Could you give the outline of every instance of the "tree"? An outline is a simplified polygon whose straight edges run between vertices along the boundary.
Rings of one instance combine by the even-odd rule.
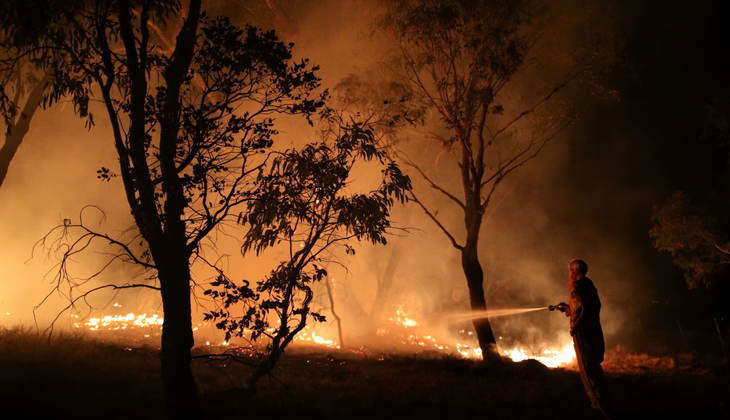
[[[714,275],[730,262],[730,243],[722,232],[719,221],[705,210],[692,204],[688,194],[681,192],[676,192],[665,203],[655,206],[652,218],[653,226],[649,233],[654,241],[654,248],[669,253],[674,259],[674,264],[681,268],[684,272],[687,284],[690,289],[700,286],[709,286],[713,281]]]
[[[216,322],[217,327],[225,331],[227,341],[232,336],[255,339],[266,335],[271,341],[267,346],[267,353],[247,382],[248,387],[254,387],[259,379],[270,372],[288,344],[306,327],[309,315],[317,321],[325,321],[324,316],[311,311],[310,305],[313,298],[312,283],[326,279],[325,265],[337,260],[333,250],[343,247],[348,254],[354,254],[354,249],[347,244],[351,240],[366,240],[376,244],[386,244],[386,234],[390,227],[390,209],[397,202],[404,202],[406,193],[410,188],[410,181],[393,162],[389,161],[385,150],[378,147],[375,132],[368,121],[343,124],[341,119],[329,109],[324,115],[332,128],[326,131],[323,142],[309,144],[300,150],[289,150],[276,157],[269,166],[260,170],[257,180],[259,187],[244,219],[250,227],[244,238],[243,250],[259,252],[282,242],[288,247],[288,259],[284,261],[253,289],[245,281],[240,287],[222,274],[213,285],[219,288],[205,291],[221,301],[220,309],[207,313],[206,318]],[[367,194],[347,190],[353,166],[360,162],[376,162],[382,166],[382,177],[378,186]]]
[[[44,91],[52,80],[52,76],[45,75],[39,80],[32,81],[29,86],[24,86],[22,75],[18,74],[11,77],[16,80],[12,100],[4,93],[0,95],[6,102],[2,113],[6,120],[5,140],[0,150],[0,188],[4,182],[11,163],[29,130],[31,121],[42,102]],[[31,88],[25,96],[24,89]],[[24,104],[20,105],[24,98]]]
[[[727,233],[730,228],[730,220],[727,216],[730,203],[730,176],[727,154],[730,149],[730,125],[728,121],[730,106],[727,95],[723,95],[713,100],[707,107],[703,129],[697,143],[692,146],[702,150],[709,149],[706,156],[712,156],[714,161],[706,162],[702,170],[710,175],[686,174],[686,189],[693,194],[678,190],[662,204],[654,206],[652,217],[653,226],[649,233],[656,249],[671,254],[675,265],[682,269],[687,284],[690,289],[702,286],[709,287],[720,279],[726,266],[730,263],[730,243]]]
[[[519,79],[542,47],[543,27],[537,21],[541,11],[536,2],[497,0],[390,0],[385,2],[387,11],[379,22],[395,46],[395,57],[386,63],[394,76],[393,81],[415,107],[415,116],[425,115],[418,109],[427,109],[439,118],[447,134],[440,135],[438,124],[419,117],[415,120],[431,129],[429,133],[417,133],[420,140],[437,142],[452,159],[448,164],[457,169],[461,185],[457,193],[395,143],[394,150],[399,159],[414,170],[428,187],[457,206],[463,215],[463,235],[455,233],[422,198],[424,192],[417,187],[410,197],[440,229],[461,255],[461,264],[468,285],[471,308],[475,316],[473,322],[485,363],[502,364],[489,319],[485,315],[487,307],[484,289],[484,275],[479,256],[480,234],[485,213],[504,179],[538,155],[546,145],[574,121],[577,114],[564,105],[568,102],[562,94],[579,81],[597,81],[598,63],[606,64],[605,55],[594,49],[574,51],[569,64],[562,67],[558,77],[552,78],[536,93],[524,94],[531,101],[524,105],[514,98],[529,80]]]
[[[42,104],[43,97],[46,89],[52,80],[52,76],[48,74],[36,74],[27,61],[15,61],[9,66],[0,66],[0,112],[6,127],[4,144],[0,148],[0,188],[4,182],[8,172],[10,164],[26,136],[35,113]],[[7,32],[0,28],[0,51],[7,51],[12,50],[13,41]],[[0,9],[0,14],[6,10]],[[1,18],[6,21],[7,16]],[[10,64],[6,60],[4,64]]]
[[[45,98],[47,104],[69,96],[77,113],[93,126],[90,100],[99,94],[111,125],[112,137],[119,159],[119,172],[102,167],[98,177],[105,181],[121,178],[137,231],[125,237],[114,238],[68,220],[54,232],[60,235],[54,243],[44,242],[62,251],[57,283],[78,291],[85,281],[77,281],[66,271],[71,258],[95,242],[105,242],[117,250],[112,259],[147,268],[152,283],[110,284],[91,289],[145,287],[160,290],[164,320],[160,357],[166,401],[171,418],[194,418],[202,416],[190,365],[193,336],[191,321],[191,263],[207,261],[201,253],[211,234],[229,221],[235,222],[234,210],[245,207],[252,195],[254,178],[276,136],[273,116],[284,113],[308,116],[322,106],[322,98],[311,95],[320,83],[308,61],[291,63],[291,46],[279,42],[274,32],[263,32],[252,27],[238,28],[224,18],[206,19],[199,0],[190,0],[172,50],[158,46],[160,39],[150,27],[164,27],[183,14],[177,1],[120,1],[62,2],[65,12],[47,17],[42,30],[29,35],[23,23],[33,19],[28,11],[43,10],[44,1],[27,8],[17,2],[5,6],[13,12],[1,24],[15,41],[8,63],[28,58],[36,67],[56,76]],[[71,305],[86,297],[88,291],[72,298]]]

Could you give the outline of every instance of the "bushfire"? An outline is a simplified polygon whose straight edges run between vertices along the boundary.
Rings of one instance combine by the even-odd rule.
[[[409,317],[401,305],[393,317],[389,319],[388,326],[378,329],[377,335],[386,338],[390,338],[407,346],[416,346],[428,350],[451,354],[457,353],[466,358],[481,358],[481,350],[473,345],[466,344],[453,339],[440,339],[431,334],[422,334],[422,327],[419,322]],[[141,336],[146,338],[159,335],[164,319],[157,314],[151,315],[129,313],[125,315],[107,315],[90,318],[82,323],[75,323],[74,327],[79,329],[84,328],[91,332],[110,331],[124,331],[128,334],[132,334],[137,330]],[[576,357],[572,344],[567,344],[561,349],[546,349],[536,352],[517,347],[511,350],[503,350],[504,355],[516,362],[532,359],[536,360],[548,367],[555,368],[569,365]],[[339,343],[328,339],[316,332],[314,327],[310,325],[298,334],[294,341],[311,343],[329,348],[340,348]],[[229,346],[229,342],[223,341],[217,344],[210,341],[205,341],[205,345]],[[473,332],[460,331],[460,335],[468,338],[473,337]],[[201,323],[194,328],[195,332],[202,328],[210,328],[210,325]]]

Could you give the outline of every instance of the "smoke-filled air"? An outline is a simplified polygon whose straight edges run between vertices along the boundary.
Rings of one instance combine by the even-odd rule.
[[[12,1],[0,5],[0,109],[4,136],[0,140],[0,369],[10,372],[0,387],[0,418],[214,418],[241,414],[277,418],[468,418],[490,414],[496,418],[610,418],[727,417],[727,351],[729,342],[727,264],[728,85],[718,53],[728,49],[727,5],[648,1],[358,0]],[[80,384],[40,404],[20,404],[27,392],[41,376]],[[93,381],[102,381],[131,403],[106,405]],[[80,415],[71,403],[77,391],[95,401]]]

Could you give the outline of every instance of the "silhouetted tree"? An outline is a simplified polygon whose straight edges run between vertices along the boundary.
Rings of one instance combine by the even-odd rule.
[[[11,163],[29,130],[31,122],[36,112],[41,106],[45,89],[51,82],[52,76],[46,75],[29,83],[22,82],[24,75],[18,74],[12,77],[15,81],[12,100],[3,93],[3,97],[7,102],[3,111],[6,126],[4,142],[0,148],[0,187],[3,185]],[[24,91],[29,88],[29,93]]]
[[[665,203],[655,206],[652,217],[653,225],[650,234],[654,241],[655,249],[669,253],[674,259],[674,264],[683,270],[687,284],[690,289],[700,286],[708,286],[712,283],[713,275],[730,262],[730,243],[722,232],[719,221],[703,209],[692,204],[688,195],[683,192],[676,192]]]
[[[351,240],[366,240],[376,244],[387,244],[385,235],[390,226],[390,209],[397,202],[404,202],[406,193],[410,188],[410,181],[393,162],[388,160],[386,151],[377,145],[378,140],[368,122],[343,124],[340,118],[328,111],[324,117],[332,120],[322,142],[309,144],[300,150],[289,150],[276,157],[267,168],[262,168],[257,179],[258,189],[243,220],[250,226],[244,238],[243,249],[259,252],[282,242],[288,247],[288,257],[253,289],[248,281],[239,286],[222,274],[214,284],[220,288],[205,292],[220,300],[221,308],[206,314],[206,318],[216,322],[217,327],[226,331],[226,340],[233,335],[254,339],[265,335],[271,340],[264,358],[258,365],[247,383],[250,388],[263,376],[269,373],[287,346],[306,325],[309,316],[323,322],[325,317],[311,311],[310,305],[313,298],[312,283],[326,279],[325,265],[338,259],[332,253],[338,248],[354,254],[354,249],[347,244]],[[365,193],[348,191],[351,171],[357,162],[374,162],[382,165],[382,178],[372,191]],[[243,307],[240,315],[238,305]]]
[[[45,91],[52,80],[52,76],[35,70],[28,60],[4,60],[0,65],[0,114],[6,127],[4,142],[0,148],[0,188],[7,175],[10,164],[28,132],[32,120],[37,110],[42,106]],[[0,27],[0,58],[14,50],[15,39],[4,28]],[[0,19],[5,20],[9,18],[7,8],[1,8],[0,12],[4,15]],[[43,25],[43,21],[37,24]]]
[[[492,203],[497,188],[507,176],[537,156],[545,146],[575,120],[577,114],[564,104],[567,98],[559,96],[577,81],[597,81],[597,74],[610,55],[598,49],[588,48],[576,49],[558,77],[537,76],[546,80],[520,80],[524,84],[544,85],[525,96],[534,98],[529,102],[515,99],[523,87],[517,78],[531,63],[531,54],[541,54],[544,28],[536,19],[542,11],[538,2],[498,0],[385,0],[386,12],[379,22],[395,46],[394,58],[384,63],[393,74],[391,90],[406,92],[402,96],[415,106],[414,120],[427,125],[431,132],[418,134],[420,140],[437,142],[454,160],[443,159],[439,165],[450,165],[459,172],[461,184],[455,191],[437,176],[443,169],[431,173],[396,144],[394,148],[397,156],[417,173],[427,186],[458,207],[463,214],[463,234],[454,233],[421,198],[424,192],[417,189],[409,198],[419,205],[459,252],[469,291],[471,308],[475,314],[474,325],[484,361],[496,364],[501,363],[490,321],[485,315],[487,305],[484,289],[484,275],[479,254],[479,240],[485,213]],[[440,136],[436,121],[426,121],[423,109],[434,113],[449,133]]]
[[[48,104],[69,96],[77,113],[93,125],[89,104],[92,97],[99,95],[108,116],[120,165],[118,172],[102,167],[98,177],[107,180],[120,177],[139,236],[113,238],[67,220],[59,229],[60,237],[54,246],[64,245],[58,286],[65,280],[71,289],[81,286],[65,270],[70,259],[94,241],[104,241],[119,250],[114,258],[150,269],[152,284],[107,285],[94,289],[140,287],[157,288],[161,294],[164,313],[161,353],[162,376],[169,413],[172,418],[196,418],[202,415],[190,366],[193,337],[191,322],[191,262],[205,260],[200,249],[222,222],[235,219],[231,212],[249,201],[255,176],[277,132],[273,125],[273,116],[282,113],[309,115],[322,105],[321,98],[310,98],[310,92],[320,84],[307,62],[291,63],[291,46],[279,42],[273,32],[262,32],[252,27],[238,28],[224,18],[206,19],[199,0],[191,0],[184,13],[177,1],[66,1],[64,12],[44,19],[46,24],[35,33],[28,34],[26,25],[35,10],[43,10],[44,2],[9,2],[2,26],[18,42],[8,61],[28,59],[39,69],[56,76],[45,99]],[[172,49],[157,46],[161,39],[151,27],[158,28],[182,18]],[[86,295],[74,297],[71,305]]]
[[[722,278],[725,269],[730,263],[730,241],[727,236],[730,229],[730,219],[726,216],[730,207],[730,168],[727,154],[730,149],[730,125],[728,117],[730,109],[730,103],[726,95],[716,99],[707,108],[705,122],[696,147],[709,148],[717,156],[726,156],[708,164],[712,173],[712,180],[701,185],[687,185],[692,194],[681,191],[676,192],[663,203],[655,206],[652,216],[653,226],[649,233],[653,239],[655,248],[668,253],[673,257],[673,261],[684,273],[689,289],[701,286],[708,287]]]

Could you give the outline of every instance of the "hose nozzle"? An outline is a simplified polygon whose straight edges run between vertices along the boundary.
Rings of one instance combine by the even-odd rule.
[[[570,306],[563,302],[562,302],[557,305],[551,305],[547,308],[551,311],[553,311],[557,310],[563,313],[565,313],[566,309]]]

